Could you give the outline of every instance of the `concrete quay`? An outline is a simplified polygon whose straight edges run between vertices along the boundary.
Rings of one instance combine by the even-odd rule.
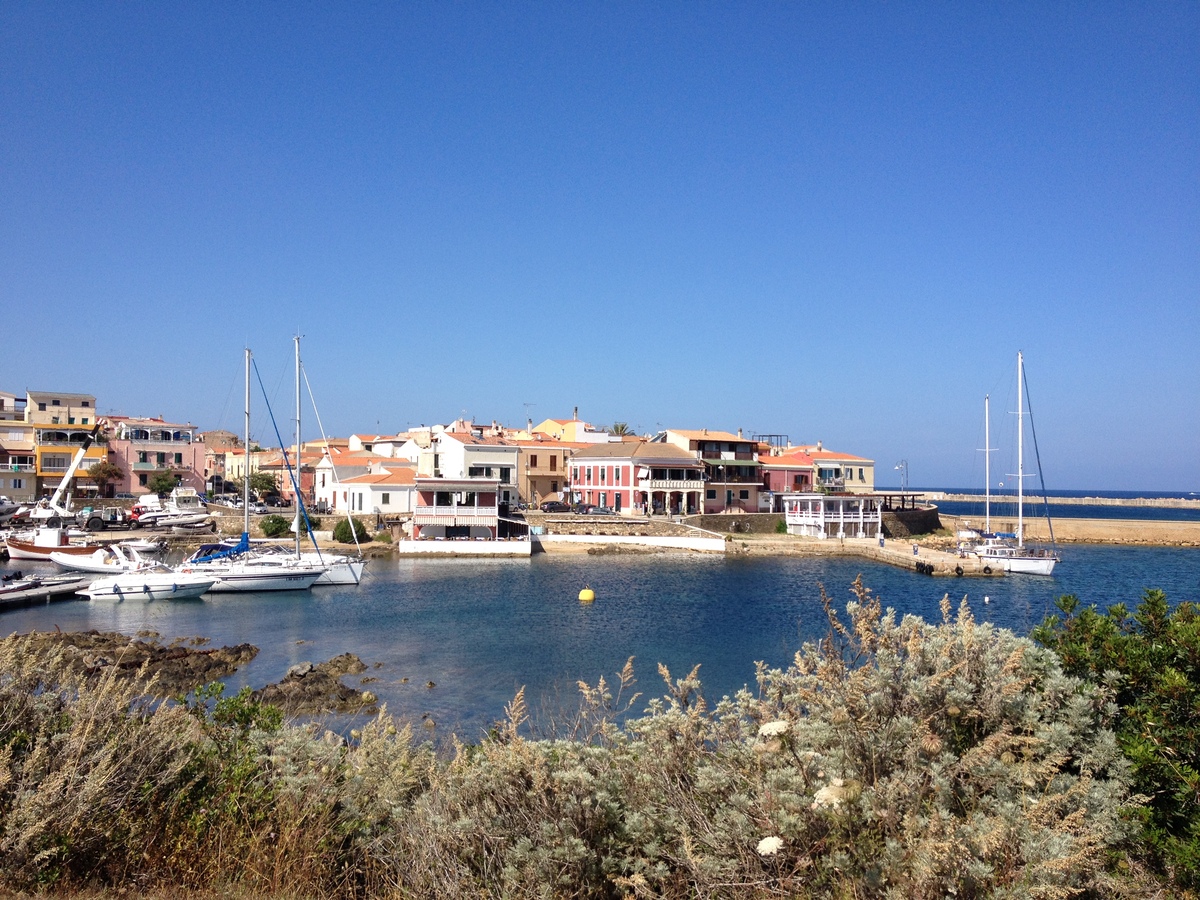
[[[959,556],[957,552],[908,540],[886,539],[882,543],[877,539],[824,539],[777,535],[748,535],[731,535],[726,542],[728,555],[803,555],[820,556],[843,555],[869,559],[931,576],[952,577],[1002,577],[1005,573],[984,565],[978,558],[971,556]]]

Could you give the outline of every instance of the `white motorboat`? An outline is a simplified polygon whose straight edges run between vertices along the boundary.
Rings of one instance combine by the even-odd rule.
[[[50,553],[49,558],[60,567],[68,570],[107,575],[157,568],[160,564],[155,561],[144,559],[136,549],[124,544],[116,544],[97,548],[91,553],[87,555],[65,553],[58,551]]]
[[[134,506],[131,526],[145,528],[163,528],[179,526],[202,526],[211,525],[212,521],[202,500],[193,488],[177,487],[171,493],[165,502],[160,500],[157,494],[144,494]]]
[[[1028,547],[1024,540],[1024,480],[1027,476],[1024,470],[1023,436],[1025,412],[1023,355],[1018,352],[1017,464],[1017,526],[1014,534],[997,534],[990,531],[990,463],[985,478],[987,482],[985,528],[969,551],[979,558],[985,567],[1016,574],[1051,575],[1060,558],[1053,547],[1053,530],[1050,526],[1051,549]],[[990,416],[985,412],[985,435],[990,435]],[[989,455],[992,448],[986,447],[984,452]],[[989,407],[985,397],[985,411]]]
[[[215,585],[216,577],[207,574],[178,572],[165,567],[135,571],[96,579],[77,592],[86,595],[92,600],[112,599],[117,600],[171,600],[194,599],[209,591]]]

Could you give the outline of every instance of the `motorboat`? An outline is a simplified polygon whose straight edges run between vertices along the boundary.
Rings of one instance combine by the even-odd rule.
[[[155,494],[146,494],[139,498],[132,511],[132,526],[152,529],[182,526],[212,527],[212,521],[202,500],[194,489],[180,486],[175,488],[164,502]]]
[[[93,580],[89,585],[77,591],[93,600],[171,600],[194,599],[209,591],[215,584],[217,578],[208,574],[181,572],[163,566],[139,571],[132,571]]]
[[[156,561],[146,559],[135,549],[123,543],[96,548],[91,554],[85,555],[56,551],[49,554],[49,559],[62,568],[70,570],[104,575],[152,569],[161,565]]]

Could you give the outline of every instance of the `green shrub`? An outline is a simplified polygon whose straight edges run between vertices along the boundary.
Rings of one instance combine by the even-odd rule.
[[[333,539],[338,542],[345,543],[359,543],[369,542],[371,537],[358,517],[348,521],[344,519],[338,522],[333,531]],[[351,530],[351,520],[353,523],[353,533]]]
[[[774,529],[775,533],[780,534],[788,534],[787,524],[785,519],[781,519],[776,522]]]
[[[269,537],[276,537],[290,532],[292,521],[278,514],[273,514],[262,517],[259,523],[260,528],[264,536]]]
[[[1142,830],[1140,846],[1152,867],[1172,878],[1177,886],[1194,891],[1200,888],[1200,605],[1184,601],[1172,612],[1163,591],[1147,590],[1132,617],[1120,603],[1101,613],[1093,606],[1081,607],[1075,595],[1062,596],[1056,604],[1063,616],[1049,616],[1034,632],[1035,639],[1059,653],[1065,671],[1113,685],[1120,713],[1116,730],[1120,745],[1132,764],[1135,789],[1147,798],[1137,815]]]

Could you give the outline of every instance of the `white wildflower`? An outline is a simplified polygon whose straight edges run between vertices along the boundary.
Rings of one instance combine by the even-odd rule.
[[[769,836],[761,839],[757,846],[757,852],[763,856],[771,856],[778,852],[784,845],[783,839],[777,836]]]
[[[776,736],[785,733],[790,727],[788,722],[781,720],[777,720],[761,724],[758,733],[759,737],[767,737]]]
[[[845,796],[844,781],[840,778],[833,778],[830,783],[816,792],[810,808],[817,810],[828,807],[832,808],[841,804]]]

